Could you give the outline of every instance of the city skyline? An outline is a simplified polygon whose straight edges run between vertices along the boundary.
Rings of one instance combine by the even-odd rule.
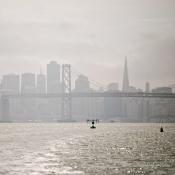
[[[174,101],[175,95],[170,87],[158,87],[151,90],[149,82],[146,82],[144,91],[130,85],[127,64],[127,59],[125,59],[123,81],[123,87],[120,91],[116,82],[110,83],[105,91],[101,88],[97,90],[92,89],[91,84],[92,83],[85,75],[79,75],[75,82],[75,88],[71,90],[71,75],[72,73],[70,64],[59,65],[56,61],[51,61],[47,66],[47,75],[40,74],[37,76],[32,73],[23,73],[21,76],[12,74],[3,76],[2,89],[0,89],[1,96],[0,107],[0,121],[4,122],[17,121],[53,121],[81,121],[91,117],[96,117],[108,121],[112,120],[127,121],[134,121],[145,122],[165,120],[166,121],[174,121]],[[63,79],[60,81],[60,76]],[[164,109],[162,110],[163,105]]]
[[[51,61],[46,65],[47,69],[46,74],[41,71],[41,69],[40,68],[40,73],[26,72],[20,74],[16,74],[14,73],[2,75],[1,84],[1,88],[5,90],[6,88],[8,91],[8,87],[14,89],[17,93],[19,92],[24,93],[22,92],[32,93],[30,92],[41,93],[57,93],[61,92],[62,87],[61,70],[62,72],[61,65],[59,64],[55,61]],[[120,85],[117,81],[115,82],[108,82],[108,84],[104,86],[102,83],[95,80],[91,79],[87,76],[77,70],[72,70],[74,77],[71,81],[72,81],[72,90],[76,90],[80,89],[81,92],[81,88],[76,88],[78,86],[86,89],[97,90],[102,91],[100,90],[108,91],[109,89],[113,89],[125,92],[150,92],[155,89],[164,87],[171,88],[173,93],[174,91],[174,86],[172,87],[166,85],[158,87],[149,87],[151,86],[149,82],[145,82],[145,87],[142,89],[138,87],[136,87],[131,84],[130,83],[127,60],[127,57],[125,57],[123,69],[122,82],[121,87]],[[76,71],[77,75],[75,77],[75,73]],[[84,82],[86,84],[80,84]]]

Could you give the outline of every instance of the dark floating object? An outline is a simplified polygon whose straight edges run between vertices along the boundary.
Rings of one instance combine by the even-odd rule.
[[[94,120],[92,120],[92,124],[91,129],[95,129],[96,127],[93,125],[95,124]]]
[[[97,119],[93,120],[95,119],[91,120],[87,119],[87,123],[91,122],[92,124],[93,125],[89,128],[94,129],[96,129],[95,125],[94,127],[95,123],[97,123],[95,124],[99,123],[99,120]]]
[[[161,125],[160,132],[164,132],[163,127]]]
[[[89,127],[92,129],[96,129],[96,127],[94,126]]]

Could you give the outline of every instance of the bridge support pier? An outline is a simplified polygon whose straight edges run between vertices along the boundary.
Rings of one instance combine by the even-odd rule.
[[[62,107],[61,111],[62,115],[62,121],[71,121],[72,119],[72,105],[71,88],[71,65],[69,64],[63,64],[62,67]]]

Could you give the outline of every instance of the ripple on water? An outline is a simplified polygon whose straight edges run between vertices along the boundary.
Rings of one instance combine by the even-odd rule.
[[[110,175],[117,174],[122,175],[129,174],[133,175],[138,174],[146,174],[150,175],[157,174],[164,174],[175,175],[175,136],[174,138],[175,129],[174,124],[164,124],[167,131],[163,134],[159,132],[159,124],[100,124],[97,129],[92,131],[86,124],[81,124],[75,123],[73,124],[1,124],[0,131],[0,174],[6,175],[40,175],[87,174],[105,174]]]

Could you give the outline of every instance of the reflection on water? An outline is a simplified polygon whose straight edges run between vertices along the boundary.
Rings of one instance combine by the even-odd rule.
[[[0,174],[5,175],[59,175],[72,174],[76,175],[89,174],[110,175],[118,174],[123,175],[127,174],[132,175],[138,174],[163,175],[167,174],[171,175],[175,174],[175,124],[164,124],[165,133],[159,133],[160,124],[108,124],[99,124],[96,130],[91,130],[87,124],[78,123],[56,124],[49,124],[0,124]]]

